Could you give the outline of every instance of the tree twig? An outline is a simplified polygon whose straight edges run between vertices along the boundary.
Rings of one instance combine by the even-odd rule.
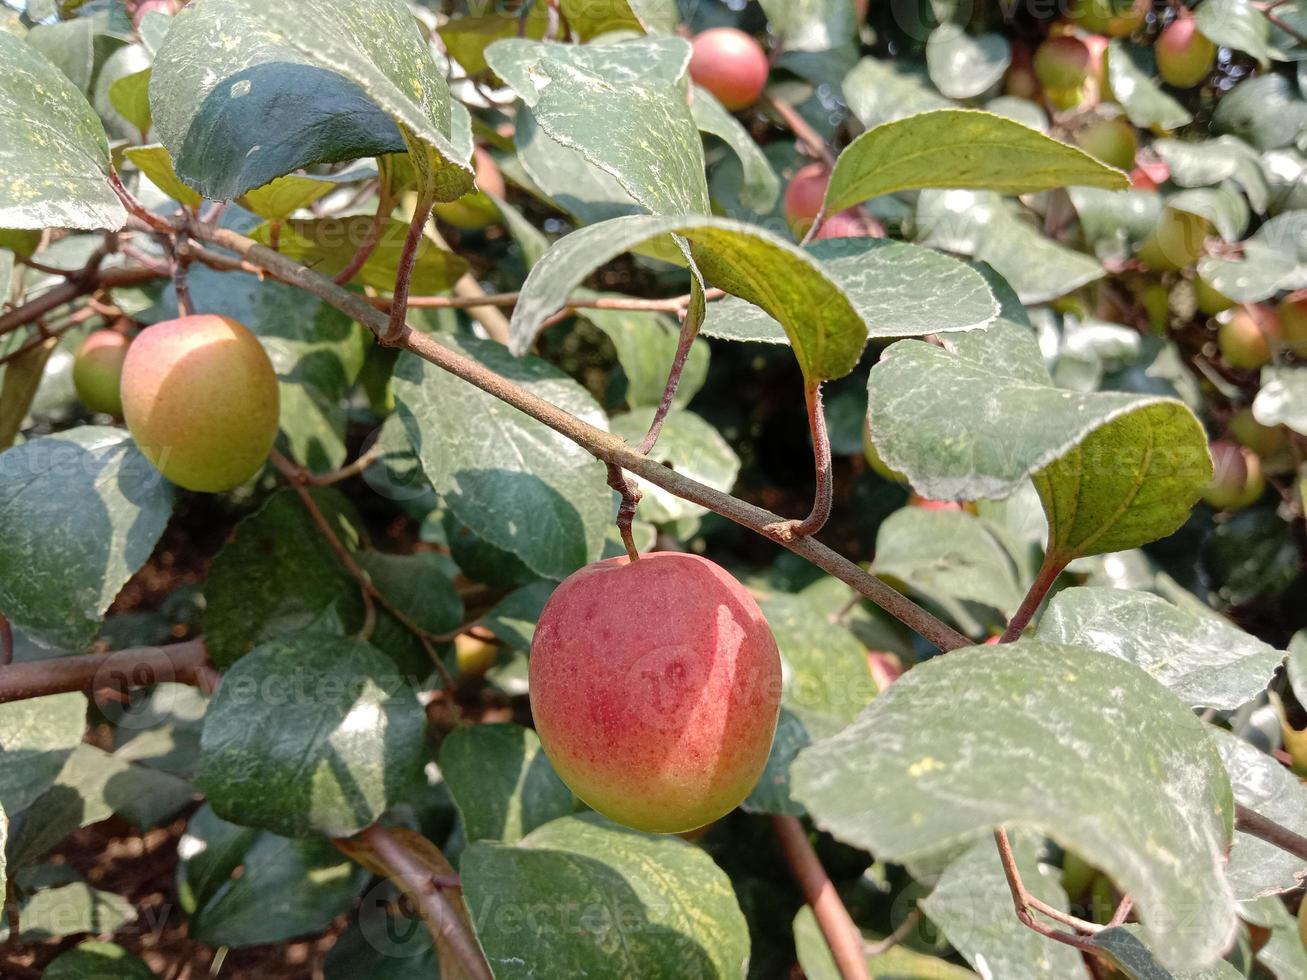
[[[9,666],[13,662],[14,644],[12,628],[7,618],[0,612],[0,666]]]
[[[407,232],[398,265],[388,326],[379,339],[383,344],[392,346],[398,344],[406,329],[407,299],[409,294],[412,274],[426,224],[429,220],[434,203],[434,196],[429,189],[425,189],[419,194],[414,214]]]
[[[616,520],[618,530],[631,562],[639,560],[640,556],[633,537],[633,522],[637,507],[642,495],[625,475],[619,465],[607,463],[608,485],[621,496],[621,500]]]
[[[618,437],[581,420],[443,344],[434,336],[405,328],[397,345],[531,416],[582,447],[604,463],[614,463],[654,485],[715,512],[758,533],[783,521],[778,515],[695,481],[641,454]],[[967,638],[865,570],[809,536],[778,543],[857,590],[943,651],[971,644]],[[381,335],[389,326],[388,318],[361,297],[304,266],[229,229],[197,228],[191,234],[236,253],[240,258],[266,269],[277,278],[308,291]]]
[[[443,894],[426,868],[415,858],[382,825],[374,824],[362,833],[379,860],[383,862],[404,885],[404,889],[418,905],[423,919],[435,939],[443,941],[458,961],[464,974],[472,980],[492,980],[492,975],[477,942],[453,906]]]
[[[1091,942],[1076,934],[1064,932],[1047,925],[1035,917],[1033,910],[1032,896],[1025,888],[1005,829],[998,828],[993,832],[1012,897],[1017,917],[1024,925],[1047,938],[1071,946],[1084,952],[1099,953]],[[1073,918],[1059,911],[1059,916]],[[1049,906],[1040,903],[1044,912]]]
[[[105,654],[91,654],[16,663],[0,668],[0,704],[72,691],[91,691],[110,688],[147,686],[170,681],[197,686],[197,672],[208,664],[207,651],[201,639],[166,646],[127,649]]]
[[[903,921],[889,934],[876,942],[864,944],[864,955],[869,958],[881,955],[902,942],[912,933],[921,920],[922,914],[919,908],[915,907],[905,917]]]
[[[793,875],[800,885],[817,921],[843,980],[868,980],[863,939],[811,845],[803,826],[796,817],[772,814],[771,824]]]
[[[1278,824],[1261,814],[1241,804],[1235,803],[1236,829],[1265,841],[1307,862],[1307,838]]]
[[[1045,559],[1035,579],[1017,611],[1007,625],[1000,639],[1000,643],[1008,643],[1019,639],[1058,577],[1067,565],[1067,561],[1050,553]]]
[[[675,398],[684,369],[694,342],[698,335],[706,311],[705,302],[696,284],[685,314],[678,338],[678,343],[665,387],[648,430],[638,447],[639,452],[646,455],[653,449]]]
[[[362,241],[351,260],[334,278],[335,282],[342,285],[347,284],[363,267],[374,252],[380,240],[382,229],[386,226],[393,208],[393,202],[390,196],[388,181],[383,177],[380,184],[378,205]]]
[[[805,386],[805,400],[813,445],[815,477],[814,503],[809,514],[805,519],[779,522],[766,530],[768,534],[778,539],[807,537],[818,533],[825,525],[831,513],[833,498],[833,488],[831,476],[832,456],[822,402],[820,382],[808,382]]]

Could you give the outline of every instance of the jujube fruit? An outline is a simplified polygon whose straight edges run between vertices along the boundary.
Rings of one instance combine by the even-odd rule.
[[[1199,274],[1194,277],[1194,288],[1196,305],[1201,312],[1210,316],[1223,312],[1235,305],[1235,301],[1224,295]]]
[[[866,217],[855,207],[838,212],[824,219],[813,240],[824,240],[848,238],[871,237],[873,229]]]
[[[1092,60],[1089,48],[1078,38],[1068,35],[1061,35],[1047,38],[1035,52],[1033,60],[1034,73],[1045,89],[1045,97],[1054,108],[1067,109],[1079,104],[1086,97],[1086,86],[1092,72]]]
[[[1213,465],[1213,478],[1202,494],[1204,500],[1214,508],[1232,510],[1247,507],[1260,498],[1265,486],[1259,457],[1249,449],[1229,440],[1219,440],[1211,444],[1210,448]]]
[[[1283,299],[1277,307],[1277,311],[1283,341],[1288,348],[1300,356],[1307,356],[1307,291],[1293,293]]]
[[[1123,170],[1128,170],[1132,167],[1138,146],[1135,128],[1126,120],[1119,118],[1095,120],[1076,135],[1076,142],[1081,148],[1103,162]]]
[[[1168,207],[1163,210],[1157,226],[1139,248],[1136,256],[1152,269],[1160,271],[1171,271],[1180,269],[1192,264],[1203,252],[1204,243],[1212,229],[1208,219],[1186,211]]]
[[[804,236],[821,209],[830,177],[830,170],[823,163],[812,163],[800,168],[787,184],[783,197],[783,210],[786,220],[795,236],[800,238]]]
[[[1255,370],[1270,362],[1273,351],[1272,343],[1279,340],[1280,332],[1279,322],[1274,312],[1267,307],[1255,304],[1238,307],[1219,328],[1218,340],[1222,358],[1231,366],[1247,370]]]
[[[1283,426],[1264,426],[1256,420],[1250,408],[1244,407],[1234,413],[1229,422],[1230,433],[1243,445],[1262,457],[1274,456],[1288,445],[1287,432]]]
[[[708,91],[724,106],[731,111],[738,111],[749,107],[757,100],[766,85],[770,68],[766,54],[754,38],[736,28],[723,27],[706,30],[693,39],[688,71],[694,82]]]
[[[143,331],[130,346],[123,368],[122,396],[125,421],[141,451],[170,481],[189,490],[220,493],[238,486],[259,471],[274,443],[278,431],[279,399],[277,378],[267,354],[255,335],[234,319],[211,315],[194,315],[156,324]]]
[[[1215,63],[1216,45],[1199,32],[1195,18],[1187,14],[1183,14],[1161,31],[1154,47],[1158,71],[1163,80],[1177,88],[1190,88],[1202,82],[1211,71]]]
[[[121,378],[130,340],[122,334],[111,330],[100,330],[90,333],[78,348],[73,361],[72,379],[79,398],[90,410],[118,417],[122,416]]]
[[[534,636],[529,667],[530,703],[542,746],[560,777],[586,803],[617,822],[652,833],[678,833],[709,823],[733,809],[750,793],[766,765],[779,713],[781,665],[773,634],[750,594],[722,568],[700,556],[671,552],[649,554],[633,562],[624,556],[588,565],[561,582],[544,608]]]
[[[1139,29],[1144,23],[1152,5],[1150,0],[1073,0],[1068,14],[1074,21],[1087,30],[1115,37],[1124,37]]]

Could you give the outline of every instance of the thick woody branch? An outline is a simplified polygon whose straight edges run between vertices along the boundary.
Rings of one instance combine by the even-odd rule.
[[[207,652],[203,641],[199,639],[164,647],[132,648],[105,654],[92,654],[16,663],[0,668],[0,704],[72,691],[92,691],[146,686],[167,682],[199,685],[201,674],[208,665]]]

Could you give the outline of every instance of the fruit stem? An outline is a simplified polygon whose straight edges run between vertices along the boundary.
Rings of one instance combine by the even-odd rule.
[[[640,556],[634,541],[632,527],[636,510],[642,494],[626,476],[619,465],[607,463],[608,486],[620,494],[621,500],[616,519],[616,524],[631,563],[639,560]]]
[[[1019,639],[1058,577],[1068,564],[1068,560],[1050,552],[1045,558],[1035,579],[1017,611],[1009,622],[999,642],[1008,643]]]
[[[783,522],[770,528],[770,533],[779,538],[798,538],[810,536],[819,532],[826,524],[831,512],[833,499],[833,483],[831,477],[832,455],[822,403],[820,382],[807,381],[805,385],[805,399],[813,444],[815,476],[815,490],[813,506],[808,516],[800,521]]]
[[[869,977],[861,935],[814,850],[800,821],[793,816],[771,815],[772,827],[792,872],[802,889],[807,903],[812,910],[843,980],[865,980]]]
[[[664,390],[648,431],[636,450],[645,456],[654,448],[674,399],[690,352],[699,332],[706,310],[704,294],[701,284],[695,279],[692,285],[689,304],[686,308],[673,361]]]
[[[334,276],[334,281],[338,284],[345,285],[362,269],[375,250],[379,242],[382,229],[388,220],[393,209],[393,203],[385,174],[383,173],[379,189],[379,198],[376,211],[355,254],[344,268]]]
[[[1022,880],[1006,831],[1000,826],[994,830],[994,836],[1017,916],[1024,925],[1045,937],[1086,952],[1102,956],[1102,952],[1090,941],[1078,935],[1056,929],[1035,918],[1033,911],[1037,910],[1075,928],[1101,932],[1102,927],[1076,918],[1038,900],[1027,891]]]

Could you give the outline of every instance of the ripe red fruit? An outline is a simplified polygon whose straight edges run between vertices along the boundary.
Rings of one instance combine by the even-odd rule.
[[[80,400],[93,411],[121,417],[123,412],[120,383],[124,363],[130,342],[123,334],[109,330],[98,330],[88,335],[75,353],[72,371],[72,379]]]
[[[708,824],[737,806],[753,789],[767,761],[779,712],[781,667],[775,640],[754,599],[727,571],[699,556],[671,552],[649,554],[634,562],[622,557],[591,564],[563,580],[544,607],[533,641],[529,668],[530,704],[543,748],[562,779],[585,802],[616,821],[647,832],[677,833]]]
[[[1207,77],[1215,63],[1216,46],[1198,30],[1195,18],[1188,14],[1182,14],[1162,31],[1155,44],[1155,50],[1158,72],[1167,83],[1180,88],[1188,88],[1199,84]]]
[[[197,314],[159,323],[144,330],[129,347],[122,374],[122,398],[125,421],[140,450],[171,482],[195,491],[222,492],[240,485],[261,469],[278,432],[279,398],[277,378],[263,346],[247,328],[231,318]]]
[[[175,15],[177,6],[174,0],[140,0],[133,15],[133,24],[138,30],[146,16],[152,12],[161,13],[170,16]]]
[[[1259,304],[1250,304],[1238,308],[1219,328],[1218,339],[1222,357],[1231,366],[1247,370],[1255,370],[1270,362],[1273,353],[1272,344],[1278,342],[1281,332],[1277,316],[1270,308]]]
[[[1214,508],[1232,510],[1247,507],[1259,499],[1265,487],[1260,458],[1247,448],[1229,440],[1220,440],[1211,444],[1210,448],[1213,464],[1213,480],[1203,492],[1203,499]]]
[[[505,182],[491,155],[481,147],[476,147],[473,156],[476,188],[454,201],[437,203],[433,209],[438,217],[449,224],[465,230],[478,230],[495,222],[499,217],[499,210],[486,194],[503,199],[506,193]]]
[[[723,27],[709,29],[697,35],[693,40],[689,71],[692,80],[708,91],[729,110],[737,111],[747,108],[757,100],[766,85],[770,68],[767,57],[754,37],[734,28]]]
[[[870,237],[873,233],[873,228],[865,216],[856,208],[850,208],[835,214],[824,220],[814,239],[819,240],[862,237]]]
[[[822,163],[811,163],[799,169],[786,187],[783,199],[783,208],[786,219],[796,237],[802,238],[821,209],[830,176],[830,170]]]

